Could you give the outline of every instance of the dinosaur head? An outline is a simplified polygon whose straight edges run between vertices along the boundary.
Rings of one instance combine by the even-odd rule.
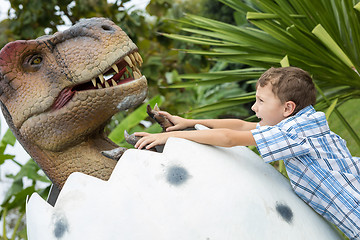
[[[4,115],[10,127],[22,145],[47,173],[51,176],[54,170],[60,163],[55,164],[56,160],[50,159],[53,153],[61,154],[95,136],[103,135],[103,128],[112,116],[119,111],[133,107],[141,103],[147,95],[147,82],[138,69],[142,62],[137,47],[121,29],[110,20],[103,18],[84,19],[67,30],[48,36],[44,36],[34,40],[21,40],[8,43],[0,52],[0,99]],[[73,165],[79,165],[79,161],[71,160]],[[37,149],[33,155],[31,149]],[[83,171],[79,168],[71,171]]]
[[[82,140],[105,123],[118,111],[127,109],[141,103],[146,96],[147,88],[146,79],[141,74],[138,68],[142,61],[136,46],[120,28],[108,19],[96,18],[81,21],[66,31],[28,41],[21,40],[9,43],[0,51],[0,70],[1,78],[0,83],[1,101],[6,107],[11,116],[14,125],[23,137],[44,149],[55,151],[60,151]]]

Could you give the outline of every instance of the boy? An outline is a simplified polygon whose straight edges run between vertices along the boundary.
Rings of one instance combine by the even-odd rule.
[[[160,112],[165,116],[175,125],[168,128],[167,132],[158,134],[138,133],[134,135],[143,137],[136,143],[135,147],[140,149],[144,147],[148,149],[156,145],[164,144],[169,137],[178,137],[201,143],[225,147],[256,145],[265,162],[284,160],[291,184],[296,194],[322,216],[337,226],[351,239],[360,239],[360,159],[351,156],[344,140],[337,135],[330,131],[324,113],[318,112],[312,107],[316,100],[316,91],[310,75],[301,69],[293,67],[270,68],[259,79],[256,86],[256,101],[252,108],[260,120],[259,124],[236,119],[218,119],[196,120],[186,119],[164,112]],[[195,124],[202,124],[212,129],[197,131],[173,131],[195,126]]]

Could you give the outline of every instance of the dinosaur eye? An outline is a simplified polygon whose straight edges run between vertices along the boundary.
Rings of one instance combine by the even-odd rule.
[[[31,65],[36,65],[41,63],[42,62],[42,58],[39,56],[34,57],[31,61]]]
[[[37,54],[33,54],[31,55],[27,55],[29,56],[25,57],[23,64],[24,70],[31,72],[33,72],[39,70],[41,68],[43,60],[43,57],[41,55]]]

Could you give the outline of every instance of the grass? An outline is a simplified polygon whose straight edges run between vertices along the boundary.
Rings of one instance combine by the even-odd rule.
[[[360,99],[353,99],[355,100],[350,100],[343,104],[338,109],[344,117],[349,123],[356,133],[360,136]],[[355,156],[360,157],[360,147],[356,144],[355,140],[351,137],[347,130],[343,127],[341,122],[334,112],[330,117],[328,122],[331,130],[336,133],[344,139],[345,139],[347,143],[347,147],[348,147],[352,155]]]

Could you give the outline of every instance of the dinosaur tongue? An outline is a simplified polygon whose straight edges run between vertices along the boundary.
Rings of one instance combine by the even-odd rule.
[[[62,108],[66,103],[70,101],[70,100],[73,96],[76,93],[70,88],[66,88],[62,90],[54,103],[52,107],[53,110],[56,110]]]

